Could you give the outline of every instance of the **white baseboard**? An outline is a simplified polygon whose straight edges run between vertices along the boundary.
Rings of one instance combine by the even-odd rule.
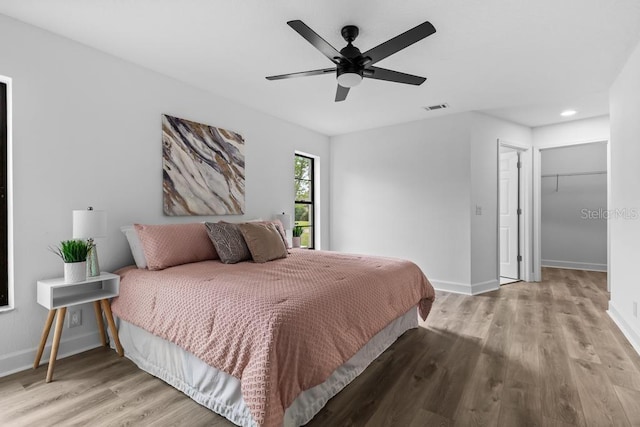
[[[551,267],[569,269],[590,271],[607,272],[607,264],[590,263],[574,262],[570,261],[550,260],[546,260],[544,258],[541,262],[542,267]]]
[[[499,281],[495,279],[489,281],[473,284],[468,284],[456,282],[452,282],[437,280],[430,280],[434,288],[437,290],[468,295],[476,295],[487,292],[493,291],[499,289]]]
[[[453,293],[457,293],[462,294],[471,295],[471,288],[469,284],[436,280],[429,279],[434,288],[437,290]]]
[[[500,288],[499,280],[493,279],[485,282],[477,283],[471,285],[471,294],[476,295],[496,290]]]
[[[5,376],[32,368],[37,351],[37,347],[34,348],[7,354],[0,357],[0,377]],[[71,337],[65,340],[61,339],[57,359],[59,359],[83,352],[101,346],[99,335],[97,331],[85,334]],[[40,364],[47,364],[50,356],[51,344],[49,343],[45,348]],[[43,373],[43,379],[46,372],[46,369]]]
[[[635,350],[640,356],[640,331],[636,331],[634,327],[630,323],[626,321],[620,310],[617,309],[613,301],[609,301],[609,308],[607,312],[611,318],[621,331]]]

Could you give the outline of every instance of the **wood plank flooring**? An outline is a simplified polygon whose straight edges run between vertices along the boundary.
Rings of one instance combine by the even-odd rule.
[[[366,371],[329,402],[308,425],[313,426],[558,426],[640,426],[640,358],[605,313],[609,296],[606,290],[606,274],[548,268],[543,270],[543,283],[510,283],[497,291],[473,297],[440,292],[429,319],[416,330],[409,331],[368,367]],[[114,351],[97,349],[58,361],[54,382],[45,384],[45,366],[0,379],[0,426],[92,425],[97,426],[145,425],[232,426],[230,422],[195,403],[182,393],[138,369],[129,360],[118,358]]]

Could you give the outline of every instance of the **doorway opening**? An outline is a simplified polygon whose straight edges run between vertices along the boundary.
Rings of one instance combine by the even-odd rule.
[[[534,148],[533,153],[534,178],[533,182],[535,214],[533,228],[533,251],[535,255],[533,267],[533,280],[540,281],[543,264],[555,267],[599,271],[607,271],[610,257],[609,209],[611,205],[610,174],[610,145],[607,140],[595,139],[593,140],[575,141]],[[551,196],[556,197],[565,205],[574,204],[571,219],[573,225],[559,228],[563,233],[580,230],[579,238],[567,237],[568,242],[580,242],[580,253],[571,248],[559,253],[563,255],[561,259],[555,259],[554,253],[542,254],[542,219],[543,215],[542,202],[543,191],[547,191]],[[596,156],[597,164],[592,162],[592,156],[582,153],[573,152],[569,155],[570,159],[557,163],[563,166],[556,171],[548,167],[553,165],[548,158],[543,171],[542,162],[543,153],[569,148],[579,149],[581,147],[585,150],[600,150],[600,154]],[[585,256],[584,250],[595,247],[588,242],[600,241],[599,256]],[[602,199],[594,204],[590,197],[604,192],[604,207]],[[586,190],[580,186],[587,185],[588,181],[597,186]],[[607,286],[610,291],[610,274],[607,274]],[[556,222],[562,221],[567,222],[563,218],[558,216]],[[599,231],[594,231],[598,226],[600,221]],[[601,237],[595,238],[596,233]],[[589,230],[582,229],[589,226]],[[585,238],[592,239],[585,242]],[[605,251],[604,257],[601,251]],[[550,247],[547,242],[546,248]],[[550,230],[547,225],[546,230]]]
[[[541,203],[540,232],[541,266],[568,269],[607,272],[607,234],[608,220],[607,157],[608,146],[605,141],[585,144],[541,149],[541,183],[540,187]]]
[[[533,152],[532,147],[521,143],[498,139],[496,152],[497,162],[497,207],[496,230],[497,247],[496,262],[496,277],[500,285],[520,281],[529,282],[533,280],[533,238],[532,193]]]
[[[521,167],[520,154],[518,150],[509,147],[501,146],[499,150],[499,261],[499,281],[500,285],[516,282],[520,280],[520,265],[522,261],[522,256],[520,252],[520,242],[521,238],[520,219],[522,212],[520,201],[520,186],[521,178],[520,173]]]

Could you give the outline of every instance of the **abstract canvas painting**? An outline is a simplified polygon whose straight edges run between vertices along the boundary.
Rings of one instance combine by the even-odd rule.
[[[199,215],[228,215],[243,214],[245,206],[245,178],[244,139],[240,134],[227,130],[167,115],[162,115],[163,168],[163,196],[164,214],[170,216]]]

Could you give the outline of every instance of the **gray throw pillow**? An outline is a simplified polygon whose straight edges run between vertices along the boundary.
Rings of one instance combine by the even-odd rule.
[[[217,223],[205,223],[208,234],[222,262],[228,264],[232,264],[251,259],[251,254],[243,236],[239,229],[237,224],[219,222]]]

